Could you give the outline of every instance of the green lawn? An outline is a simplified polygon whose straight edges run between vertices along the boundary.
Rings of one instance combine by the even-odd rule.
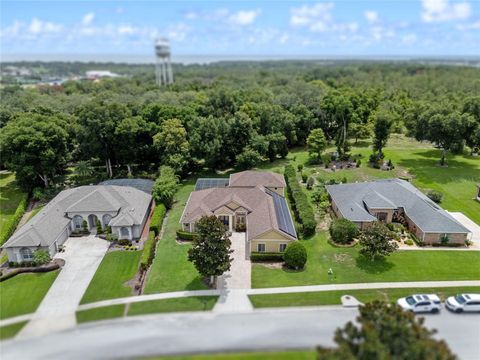
[[[80,323],[95,321],[110,319],[114,318],[123,317],[125,310],[125,305],[113,305],[111,306],[107,306],[99,308],[81,311],[77,311],[76,314],[77,322]]]
[[[60,271],[53,271],[46,273],[21,274],[0,283],[0,292],[1,296],[0,307],[0,319],[3,319],[20,315],[31,313],[35,311]]]
[[[194,297],[171,299],[166,299],[135,303],[131,304],[128,312],[128,316],[156,313],[175,312],[198,311],[208,311],[212,309],[217,301],[218,297],[216,296],[197,296],[199,297]]]
[[[3,228],[4,224],[12,217],[16,210],[20,201],[24,195],[24,194],[17,185],[15,181],[15,175],[11,173],[2,173],[0,176],[0,228]]]
[[[82,304],[94,302],[102,300],[122,297],[126,297],[132,295],[132,289],[124,284],[134,277],[138,269],[139,259],[140,261],[141,251],[114,251],[106,254],[95,274],[81,301]]]
[[[434,189],[442,192],[444,196],[441,206],[446,210],[462,212],[480,225],[480,203],[473,199],[476,192],[476,183],[480,183],[480,159],[465,155],[456,155],[448,154],[447,161],[449,166],[444,168],[437,166],[440,158],[441,150],[433,148],[430,144],[418,142],[400,135],[393,134],[387,146],[384,150],[386,159],[391,159],[396,167],[393,171],[386,171],[370,168],[368,164],[368,158],[373,150],[367,146],[352,146],[351,154],[362,154],[362,163],[359,169],[338,170],[334,173],[324,171],[321,167],[312,167],[307,164],[308,154],[304,149],[298,149],[291,152],[288,157],[295,165],[304,164],[304,171],[318,175],[325,179],[335,179],[340,180],[346,177],[348,182],[372,180],[379,178],[392,178],[405,175],[406,170],[413,178],[413,184],[423,190]],[[334,148],[330,148],[326,151],[334,151]]]
[[[176,201],[172,208],[167,214],[166,227],[162,239],[158,242],[156,254],[147,279],[144,293],[146,294],[184,290],[191,290],[206,289],[206,287],[192,263],[187,260],[187,252],[191,245],[187,244],[180,245],[176,243],[176,232],[180,227],[179,222],[185,205],[191,192],[194,188],[194,181],[190,181],[182,185],[176,195]]]
[[[313,360],[317,359],[317,355],[315,351],[286,351],[284,352],[252,352],[217,354],[192,355],[178,356],[171,356],[148,358],[148,360],[241,360],[245,359],[250,360]]]
[[[397,251],[383,260],[370,261],[359,254],[359,247],[349,248],[337,248],[328,243],[326,232],[321,232],[309,240],[301,240],[308,252],[308,258],[306,268],[302,271],[293,271],[282,269],[272,269],[259,264],[254,264],[252,268],[252,284],[253,288],[323,284],[373,282],[415,281],[452,280],[480,280],[480,252],[476,251],[420,250]],[[327,273],[329,268],[333,268],[334,276],[330,279]]]
[[[443,300],[447,297],[460,293],[480,293],[480,287],[461,287],[457,288],[413,288],[405,289],[401,288],[391,289],[386,289],[350,290],[315,292],[291,293],[283,294],[253,295],[249,296],[253,306],[257,308],[270,307],[302,306],[335,305],[341,304],[340,296],[347,295],[353,296],[363,303],[369,302],[375,300],[383,300],[389,302],[396,301],[398,298],[418,293],[434,293],[440,296]]]
[[[13,337],[24,327],[27,322],[25,321],[26,322],[22,322],[6,326],[0,327],[0,340],[5,340]]]

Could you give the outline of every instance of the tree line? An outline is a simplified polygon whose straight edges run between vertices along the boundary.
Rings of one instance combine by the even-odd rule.
[[[67,81],[63,85],[28,88],[5,86],[0,90],[1,166],[16,172],[18,182],[26,190],[50,186],[61,181],[69,165],[102,167],[104,177],[133,176],[143,171],[151,172],[163,165],[171,167],[179,177],[197,171],[222,169],[230,167],[250,168],[261,162],[285,157],[291,147],[305,146],[312,130],[321,129],[326,142],[335,144],[340,157],[348,155],[351,144],[374,136],[374,149],[381,153],[390,132],[401,132],[418,139],[432,141],[446,151],[462,152],[467,145],[473,153],[480,145],[480,70],[466,67],[434,66],[419,64],[351,63],[328,65],[311,62],[238,62],[176,67],[177,82],[169,87],[157,89],[150,66],[143,73],[138,65],[129,77],[92,81]]]

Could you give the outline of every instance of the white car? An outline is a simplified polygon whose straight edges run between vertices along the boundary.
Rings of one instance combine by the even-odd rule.
[[[449,297],[445,303],[446,307],[453,311],[458,313],[465,312],[480,312],[480,294],[460,294],[458,295]]]
[[[397,300],[397,304],[405,310],[408,310],[417,313],[421,312],[425,312],[438,313],[441,308],[441,303],[440,299],[437,295],[433,294],[416,294],[407,297],[401,298]]]

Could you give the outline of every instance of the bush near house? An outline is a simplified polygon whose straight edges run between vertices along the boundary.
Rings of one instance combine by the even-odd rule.
[[[161,228],[166,211],[166,208],[164,204],[161,203],[157,205],[156,206],[152,215],[150,223],[150,231],[153,231],[157,237],[160,233]]]
[[[263,252],[252,252],[250,258],[251,262],[257,262],[282,261],[284,260],[284,255],[283,253]]]
[[[156,236],[154,231],[150,231],[149,234],[148,239],[145,241],[142,256],[141,255],[140,267],[142,270],[146,270],[150,266],[153,261],[155,254],[156,244],[158,240]]]
[[[332,240],[336,243],[343,244],[348,244],[352,242],[357,235],[358,235],[359,231],[356,225],[352,222],[346,219],[335,219],[331,224],[329,229]]]
[[[176,234],[178,239],[186,241],[193,241],[194,237],[198,234],[196,233],[179,230],[177,230]]]
[[[7,223],[6,222],[0,231],[0,245],[3,245],[6,241],[14,232],[17,226],[24,214],[27,206],[28,200],[28,194],[24,194],[21,199],[14,214]]]
[[[440,192],[435,190],[431,190],[427,192],[427,196],[433,201],[436,203],[441,203],[443,196],[444,195]]]
[[[285,176],[287,184],[287,192],[291,200],[292,209],[297,220],[302,226],[302,235],[305,237],[311,236],[315,233],[316,223],[313,209],[309,202],[307,197],[297,180],[295,170],[292,165],[287,165],[285,168]]]
[[[307,261],[307,252],[305,247],[298,240],[287,245],[284,255],[284,259],[286,266],[290,267],[290,268],[298,270],[299,269],[303,269]]]

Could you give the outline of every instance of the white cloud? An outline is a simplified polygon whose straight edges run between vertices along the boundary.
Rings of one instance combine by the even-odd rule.
[[[378,12],[372,10],[368,10],[364,12],[364,16],[369,23],[373,23],[377,21],[378,19]]]
[[[261,11],[260,9],[255,9],[257,10],[242,10],[235,13],[229,16],[229,21],[234,24],[239,25],[247,25],[252,24],[259,15],[260,15]]]
[[[46,21],[43,21],[37,18],[33,18],[29,26],[28,27],[28,31],[33,34],[52,33],[56,33],[61,31],[62,29],[62,25]]]
[[[199,14],[195,12],[191,11],[190,11],[185,14],[185,19],[190,20],[194,20],[198,18],[199,16]]]
[[[92,12],[85,14],[82,19],[82,24],[87,26],[91,24],[93,21],[95,17],[95,14]]]
[[[334,7],[334,3],[328,2],[330,3],[319,3],[312,5],[304,5],[300,7],[290,9],[291,16],[290,19],[290,24],[295,27],[304,27],[313,32],[356,32],[358,29],[358,25],[356,22],[344,23],[334,23],[331,11]]]
[[[472,11],[470,3],[466,2],[460,2],[452,3],[448,0],[422,0],[422,11],[421,15],[422,21],[427,23],[438,22],[443,22],[455,20],[462,20],[466,19],[470,17]]]

